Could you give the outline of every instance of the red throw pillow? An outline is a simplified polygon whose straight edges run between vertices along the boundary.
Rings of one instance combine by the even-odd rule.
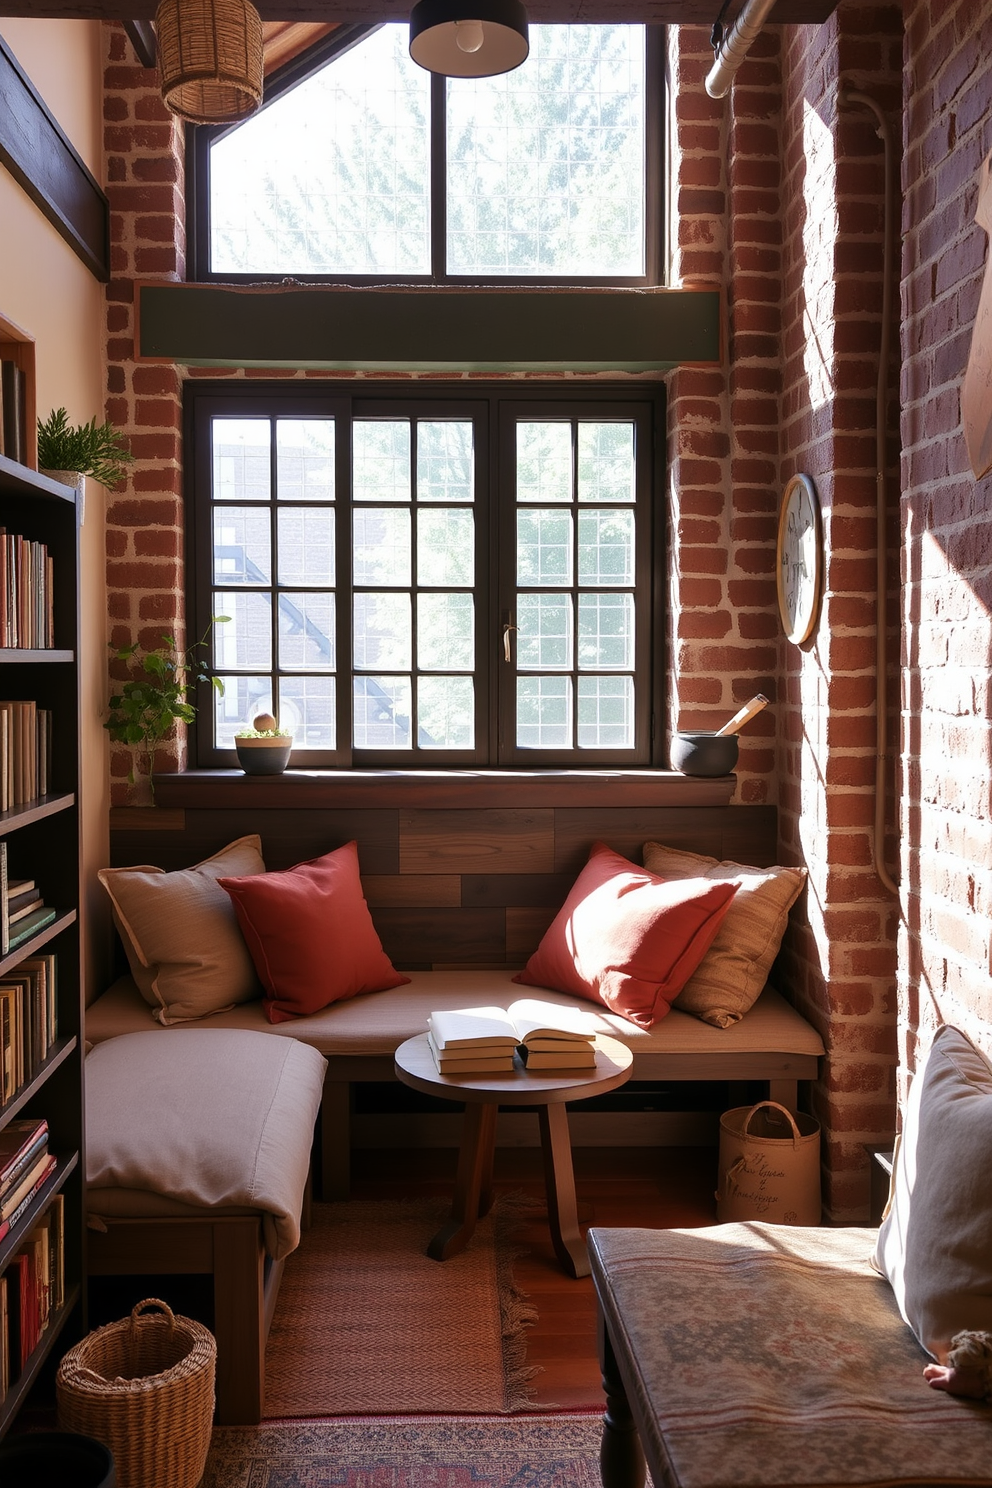
[[[232,899],[243,934],[266,994],[265,1009],[270,1022],[276,1023],[316,1012],[336,1001],[405,984],[411,979],[397,972],[383,950],[362,892],[356,842],[351,842],[334,851],[286,870],[217,880]]]
[[[667,880],[627,860],[602,843],[597,843],[563,906],[522,972],[512,979],[518,983],[546,987],[599,1002],[645,1029],[667,1014],[671,1004],[705,955],[737,890],[737,884],[696,879]]]

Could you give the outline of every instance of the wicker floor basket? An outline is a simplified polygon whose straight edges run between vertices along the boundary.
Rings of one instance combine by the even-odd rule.
[[[210,1441],[214,1401],[216,1342],[207,1328],[188,1318],[174,1315],[164,1302],[148,1298],[135,1307],[128,1319],[99,1328],[69,1351],[60,1363],[56,1380],[59,1423],[63,1429],[83,1433],[105,1443],[114,1455],[118,1488],[196,1488],[203,1474]],[[161,1309],[157,1314],[142,1315],[150,1307]]]

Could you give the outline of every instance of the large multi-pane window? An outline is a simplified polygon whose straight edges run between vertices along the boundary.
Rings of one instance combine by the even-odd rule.
[[[190,387],[188,417],[194,513],[190,534],[193,620],[201,634],[213,614],[229,617],[211,628],[211,668],[224,690],[204,689],[197,740],[200,764],[232,762],[234,736],[260,712],[272,712],[294,737],[294,760],[320,765],[356,763],[649,763],[662,620],[653,586],[655,452],[661,396],[598,389],[551,400],[476,388],[461,394],[367,397],[365,389],[289,393],[275,388],[241,396],[200,383]]]
[[[229,129],[198,129],[193,156],[196,277],[252,276],[346,279],[559,281],[653,283],[659,278],[661,50],[658,34],[640,25],[535,25],[530,28],[531,52],[524,65],[498,78],[437,79],[410,61],[406,25],[389,24],[356,33],[344,27],[327,60],[295,66],[286,86],[267,84],[267,105],[254,117]]]

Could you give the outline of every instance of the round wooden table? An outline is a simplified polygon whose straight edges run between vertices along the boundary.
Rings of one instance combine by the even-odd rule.
[[[429,1243],[427,1255],[442,1262],[466,1247],[479,1217],[487,1214],[493,1199],[492,1177],[498,1107],[538,1107],[550,1228],[555,1252],[564,1269],[576,1278],[590,1274],[586,1247],[578,1226],[573,1168],[565,1102],[589,1098],[617,1088],[631,1076],[632,1051],[622,1042],[605,1037],[596,1038],[594,1069],[527,1071],[517,1055],[514,1070],[495,1074],[468,1073],[445,1076],[438,1071],[425,1033],[407,1040],[395,1052],[396,1077],[409,1086],[427,1094],[466,1103],[451,1217]]]

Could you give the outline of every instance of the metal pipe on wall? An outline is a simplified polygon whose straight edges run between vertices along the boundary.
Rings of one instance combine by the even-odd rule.
[[[887,634],[886,617],[887,595],[886,469],[888,378],[892,296],[892,257],[894,238],[894,185],[891,131],[882,111],[872,98],[844,84],[839,90],[838,101],[844,105],[865,107],[874,115],[884,154],[883,275],[879,361],[876,391],[876,734],[873,853],[875,870],[883,885],[894,894],[898,893],[898,883],[889,872],[884,861],[887,731]]]
[[[768,16],[774,7],[776,0],[747,0],[729,32],[717,49],[714,63],[705,80],[705,90],[713,98],[723,98],[729,91],[733,78],[761,30]]]

